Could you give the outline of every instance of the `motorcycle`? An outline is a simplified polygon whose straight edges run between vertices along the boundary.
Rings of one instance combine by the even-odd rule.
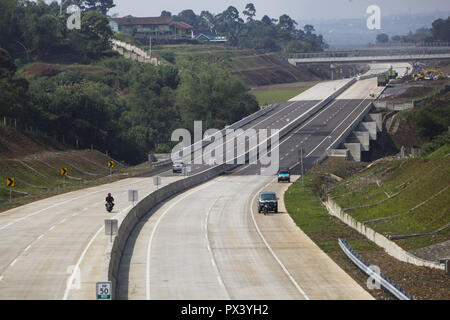
[[[266,214],[267,216],[267,214],[269,210],[268,205],[269,204],[265,203],[264,202],[262,210],[265,216]]]
[[[114,205],[114,203],[108,202],[104,205],[106,206],[106,210],[110,213],[112,212]]]

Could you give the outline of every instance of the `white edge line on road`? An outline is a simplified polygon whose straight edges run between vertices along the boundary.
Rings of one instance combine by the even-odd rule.
[[[267,184],[256,193],[255,194],[250,204],[251,211],[251,215],[253,222],[260,237],[269,251],[281,267],[284,272],[297,289],[305,298],[306,300],[310,300],[309,298],[300,286],[295,280],[284,265],[277,256],[272,249],[266,240],[259,228],[258,224],[257,224],[254,216],[254,212],[253,208],[256,197],[259,193],[269,185],[273,183],[276,179],[277,178],[274,178]]]
[[[10,267],[12,267],[17,263],[18,259],[16,258],[10,265]]]
[[[72,286],[73,279],[83,260],[87,252],[92,244],[95,240],[95,239],[100,233],[104,228],[104,224],[100,229],[98,229],[85,248],[82,253],[78,260],[76,265],[66,283],[66,289],[63,298],[63,300],[67,300],[70,291]],[[114,218],[118,216],[124,212],[131,209],[132,206],[130,205],[115,216]]]
[[[217,276],[218,281],[221,286],[224,287],[226,294],[227,292],[228,299],[232,299],[231,298],[228,292],[228,291],[224,285],[219,269],[215,261],[215,258],[210,246],[210,242],[208,234],[208,226],[210,214],[215,204],[219,201],[222,196],[222,192],[216,199],[208,210],[207,212],[206,219],[206,234],[207,248],[211,256],[211,262],[214,267],[216,270],[218,275]]]
[[[206,183],[198,189],[190,190],[179,199],[175,202],[170,205],[160,216],[156,222],[151,233],[148,243],[147,247],[146,268],[146,300],[151,300],[150,281],[150,264],[151,252],[152,242],[159,225],[162,220],[169,211],[175,206],[189,196],[202,190],[208,187],[210,183]],[[207,237],[207,235],[204,236]]]
[[[93,243],[95,239],[104,228],[104,226],[102,226],[95,234],[90,240],[89,242],[83,251],[80,257],[77,262],[76,266],[73,270],[72,274],[69,277],[66,283],[66,289],[64,293],[63,300],[67,300],[68,298],[69,293],[71,289],[73,280],[76,273],[80,266],[83,259],[92,243]]]

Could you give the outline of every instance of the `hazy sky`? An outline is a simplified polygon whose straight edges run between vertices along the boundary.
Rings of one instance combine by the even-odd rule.
[[[172,12],[172,14],[176,14],[185,9],[193,9],[198,15],[203,10],[207,10],[213,13],[218,13],[224,11],[228,6],[233,5],[242,13],[247,3],[252,2],[256,6],[258,20],[267,14],[274,19],[285,13],[296,19],[367,18],[366,9],[371,5],[378,5],[381,9],[382,15],[403,14],[428,13],[438,11],[450,12],[450,0],[243,0],[193,0],[189,1],[175,0],[164,0],[160,1],[144,0],[115,0],[116,7],[110,10],[109,14],[119,13],[120,16],[131,15],[140,17],[145,16],[159,16],[162,10],[167,10]]]

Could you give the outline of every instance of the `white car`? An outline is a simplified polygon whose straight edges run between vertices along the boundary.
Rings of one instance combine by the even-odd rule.
[[[172,165],[173,173],[182,173],[185,165],[184,161],[180,160],[175,160]]]

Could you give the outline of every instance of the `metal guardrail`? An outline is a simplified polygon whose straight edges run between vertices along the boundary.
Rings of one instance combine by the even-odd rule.
[[[394,284],[392,280],[380,273],[380,274],[373,271],[370,267],[371,265],[361,257],[359,255],[350,245],[347,240],[343,239],[339,239],[338,241],[341,248],[350,260],[361,270],[367,275],[371,277],[385,289],[398,299],[401,300],[415,300],[413,296],[410,295]]]

